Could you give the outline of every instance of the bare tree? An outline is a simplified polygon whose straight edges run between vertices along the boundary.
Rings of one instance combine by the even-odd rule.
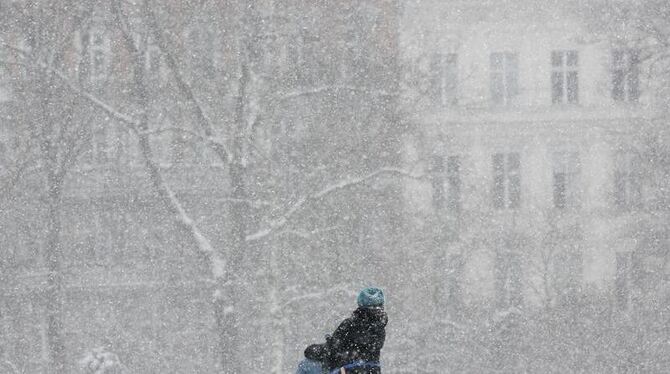
[[[66,356],[63,332],[63,249],[61,241],[61,214],[64,184],[68,173],[75,163],[85,144],[83,136],[89,119],[80,105],[81,101],[77,96],[62,96],[63,85],[49,70],[62,64],[65,59],[74,25],[81,16],[80,10],[65,8],[53,4],[45,6],[12,6],[8,10],[13,17],[10,28],[5,34],[23,42],[23,48],[5,42],[3,48],[19,68],[14,71],[23,75],[22,79],[15,79],[13,87],[14,99],[23,104],[15,115],[29,143],[35,147],[31,150],[43,176],[46,211],[43,219],[46,235],[43,254],[47,275],[47,285],[45,290],[47,343],[49,356],[48,369],[49,373],[64,373],[66,369]],[[64,19],[71,19],[74,23],[63,23]]]

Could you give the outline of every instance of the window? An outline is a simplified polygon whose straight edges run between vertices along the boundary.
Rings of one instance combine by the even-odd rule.
[[[553,279],[556,289],[558,300],[561,302],[571,302],[578,293],[582,279],[583,265],[583,260],[582,251],[577,241],[575,239],[573,234],[570,238],[562,237],[560,242],[553,244],[553,252],[555,256],[553,260]]]
[[[642,203],[641,194],[641,175],[639,157],[636,152],[628,151],[626,152],[616,152],[615,157],[614,188],[614,201],[617,208],[626,210],[639,207]]]
[[[456,211],[460,210],[461,191],[460,168],[460,156],[451,156],[447,158],[445,169],[445,161],[442,156],[434,155],[431,160],[431,180],[433,195],[433,206],[436,211],[441,211],[445,205],[449,211]]]
[[[452,53],[450,54],[436,54],[432,57],[430,69],[430,96],[435,104],[440,105],[455,105],[457,102],[457,85],[458,81],[457,62],[457,55]]]
[[[612,98],[617,101],[637,102],[639,98],[639,52],[636,50],[614,50],[612,54]]]
[[[580,162],[578,152],[555,152],[553,155],[553,199],[554,207],[559,209],[580,207],[579,184],[578,180],[580,169]]]
[[[455,211],[460,210],[461,201],[461,185],[460,172],[461,166],[460,157],[456,156],[449,156],[447,163],[447,182],[448,186],[447,207],[450,211]]]
[[[160,76],[161,60],[161,52],[159,47],[153,42],[149,41],[146,48],[145,53],[145,68],[149,77],[156,78]]]
[[[505,105],[509,104],[518,93],[518,57],[517,53],[507,52],[501,52],[490,54],[491,94],[492,103]]]
[[[447,263],[446,290],[446,297],[447,301],[446,305],[452,313],[457,312],[462,305],[463,300],[462,283],[464,263],[463,256],[459,254],[450,255]]]
[[[572,51],[553,51],[551,56],[552,72],[551,78],[552,90],[552,103],[556,104],[567,103],[573,104],[578,102],[578,51],[570,50]]]
[[[628,308],[630,296],[630,282],[631,260],[630,253],[624,252],[618,252],[616,255],[615,290],[615,299],[617,308],[621,310],[625,310]]]
[[[495,271],[495,275],[496,301],[499,308],[517,307],[521,305],[523,301],[521,282],[521,274],[522,270],[520,254],[514,251],[506,250],[496,252]]]
[[[520,205],[520,158],[518,153],[498,153],[493,155],[493,172],[494,176],[493,195],[493,201],[494,207],[498,209],[511,208],[518,208]]]
[[[442,210],[444,203],[445,197],[444,174],[444,158],[438,155],[434,155],[431,159],[431,163],[430,170],[431,174],[432,194],[432,198],[433,208],[437,211]]]
[[[92,82],[106,79],[108,75],[110,61],[110,49],[109,40],[103,28],[95,27],[89,30],[88,37],[88,42],[87,46],[88,50],[89,68],[89,76]]]

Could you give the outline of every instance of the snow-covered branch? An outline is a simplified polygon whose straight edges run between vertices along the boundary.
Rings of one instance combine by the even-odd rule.
[[[3,175],[4,183],[0,187],[0,196],[6,196],[18,183],[21,179],[28,168],[34,161],[32,158],[27,155],[27,151],[22,153],[20,159],[21,161],[16,166],[13,171],[7,172],[11,175]]]
[[[339,191],[369,182],[371,180],[384,176],[397,176],[415,179],[422,179],[423,177],[412,173],[402,169],[394,168],[380,168],[380,169],[362,176],[343,180],[332,184],[316,192],[303,197],[290,207],[280,217],[269,222],[265,228],[261,229],[254,233],[246,236],[246,241],[250,242],[260,240],[266,238],[277,230],[287,225],[291,218],[310,202],[317,201],[324,197]]]
[[[264,200],[241,199],[231,198],[221,198],[217,200],[221,202],[226,202],[238,204],[245,204],[249,206],[257,208],[262,207],[272,207],[276,206],[272,202]]]
[[[153,130],[143,132],[148,135],[159,135],[167,133],[179,133],[187,135],[195,139],[202,140],[206,140],[199,134],[189,130],[177,127],[169,127]]]
[[[212,246],[208,239],[200,230],[194,221],[188,215],[178,199],[162,177],[158,164],[152,159],[149,144],[147,131],[139,131],[143,126],[139,120],[118,110],[74,83],[63,73],[56,69],[51,68],[50,71],[56,76],[70,89],[84,98],[95,106],[102,110],[113,118],[130,126],[140,138],[141,152],[148,169],[152,182],[164,199],[169,209],[174,212],[177,220],[192,236],[197,246],[198,250],[204,254],[209,259],[212,273],[214,279],[219,279],[223,278],[225,269],[225,261]]]
[[[139,124],[139,121],[131,116],[121,112],[109,104],[81,88],[80,86],[74,83],[62,72],[56,69],[51,69],[52,72],[69,88],[76,93],[80,95],[96,106],[101,109],[111,117],[125,124],[130,125],[134,131]]]
[[[212,246],[209,240],[200,230],[193,220],[188,215],[175,195],[163,180],[162,187],[166,192],[169,197],[171,205],[176,212],[177,219],[192,235],[200,251],[209,257],[212,274],[215,280],[223,278],[225,270],[225,261]]]
[[[351,296],[356,296],[356,293],[352,291],[351,287],[343,284],[341,284],[321,291],[302,294],[301,295],[286,299],[284,301],[279,307],[280,310],[285,308],[291,304],[301,301],[312,299],[321,298],[330,294],[337,292],[347,292],[351,294]]]
[[[178,89],[186,98],[191,105],[193,111],[196,116],[197,122],[203,132],[208,143],[224,164],[230,163],[231,154],[228,150],[224,142],[218,140],[214,132],[214,127],[203,106],[186,80],[180,69],[177,61],[173,54],[173,50],[159,25],[157,18],[147,1],[144,8],[154,38],[164,57],[168,67],[171,71]]]
[[[306,89],[291,91],[285,93],[279,96],[278,101],[283,101],[299,97],[313,95],[333,91],[344,90],[367,93],[374,94],[380,96],[392,96],[396,94],[383,90],[375,89],[371,89],[363,87],[354,86],[346,85],[327,85],[323,86]]]

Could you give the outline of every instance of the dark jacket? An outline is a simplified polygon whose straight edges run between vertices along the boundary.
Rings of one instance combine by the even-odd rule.
[[[352,316],[344,320],[327,340],[325,344],[312,345],[305,350],[305,357],[323,362],[331,371],[357,361],[370,362],[380,362],[380,352],[385,342],[385,327],[387,323],[387,316],[383,308],[358,308],[353,312]],[[350,369],[346,373],[355,374],[381,374],[381,368],[375,367],[373,368],[364,368]]]

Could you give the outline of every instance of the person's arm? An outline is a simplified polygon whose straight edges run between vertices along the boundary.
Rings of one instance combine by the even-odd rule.
[[[327,345],[329,352],[328,366],[335,367],[348,360],[351,340],[351,335],[353,331],[353,325],[354,323],[353,318],[347,318],[339,324],[337,328],[331,336],[327,338]]]
[[[348,318],[342,321],[330,338],[327,338],[327,344],[332,352],[338,352],[338,348],[342,346],[344,342],[348,340],[348,336],[351,332],[351,328],[353,323],[352,318]]]
[[[308,359],[321,362],[325,362],[329,356],[329,352],[328,348],[327,343],[322,344],[313,344],[307,347],[304,352],[304,356]]]

